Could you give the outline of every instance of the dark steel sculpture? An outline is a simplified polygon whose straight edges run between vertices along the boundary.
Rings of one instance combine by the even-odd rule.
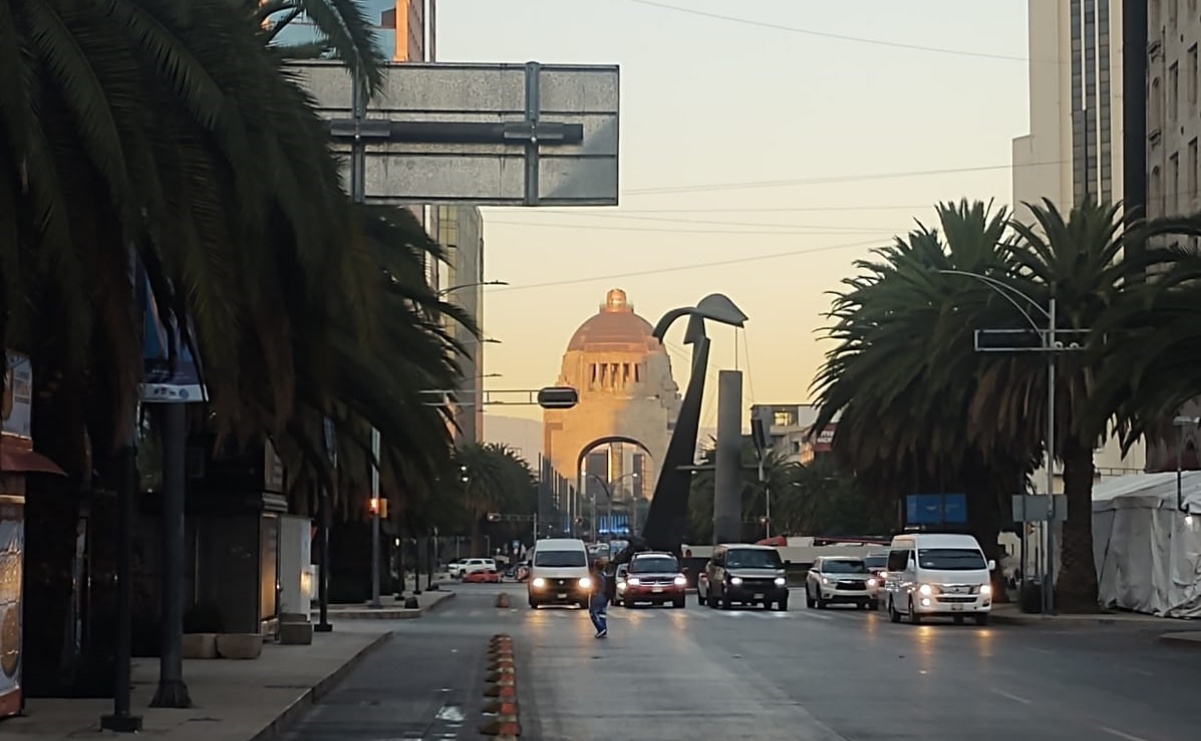
[[[696,306],[674,309],[663,316],[653,330],[653,336],[662,342],[672,323],[682,316],[690,316],[684,342],[693,346],[690,378],[666,455],[661,465],[653,497],[639,541],[643,549],[670,551],[678,555],[688,528],[688,509],[692,475],[690,468],[694,463],[710,348],[704,322],[708,319],[730,326],[744,327],[747,317],[729,298],[721,294],[711,294],[700,301]],[[629,549],[618,556],[617,561],[627,560],[634,550],[633,537]]]

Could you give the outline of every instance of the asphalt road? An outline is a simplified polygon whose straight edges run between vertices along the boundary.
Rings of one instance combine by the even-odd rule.
[[[1135,627],[956,626],[952,624],[892,625],[884,615],[842,609],[808,610],[795,594],[788,613],[709,610],[690,599],[687,608],[609,608],[610,637],[597,641],[585,612],[573,608],[528,610],[521,585],[459,585],[457,597],[420,620],[398,622],[391,643],[364,663],[293,734],[293,739],[477,738],[484,648],[489,635],[502,631],[515,636],[524,739],[552,741],[607,739],[789,739],[799,741],[977,741],[1117,739],[1128,741],[1191,741],[1199,737],[1196,704],[1201,678],[1201,651],[1164,646],[1153,640],[1161,631]],[[493,599],[502,590],[515,596],[510,609],[494,608]],[[446,707],[453,707],[462,719],[446,723]]]

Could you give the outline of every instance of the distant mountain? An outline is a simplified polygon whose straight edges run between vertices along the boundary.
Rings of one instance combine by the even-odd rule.
[[[506,444],[519,452],[536,471],[538,458],[542,451],[543,433],[541,421],[486,413],[484,417],[483,430],[483,440],[486,442]]]

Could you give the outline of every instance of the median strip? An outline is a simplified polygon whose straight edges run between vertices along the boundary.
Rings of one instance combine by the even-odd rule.
[[[519,723],[513,644],[512,637],[504,634],[496,634],[489,641],[487,673],[484,696],[491,699],[485,707],[484,714],[489,718],[479,729],[482,734],[503,739],[514,739],[522,735]]]

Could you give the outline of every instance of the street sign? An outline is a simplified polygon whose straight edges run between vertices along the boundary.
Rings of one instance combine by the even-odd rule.
[[[934,526],[967,524],[967,499],[965,494],[953,493],[951,494],[914,494],[906,496],[906,512],[905,525],[910,526],[930,525]]]
[[[537,404],[544,409],[569,409],[575,407],[578,402],[578,393],[576,389],[571,387],[547,387],[540,390],[537,395]]]
[[[1012,507],[1012,521],[1025,523],[1054,521],[1055,522],[1065,522],[1067,518],[1067,501],[1064,495],[1054,495],[1052,504],[1048,502],[1047,495],[1015,495],[1011,497]],[[1053,518],[1050,506],[1054,507]]]
[[[365,120],[355,120],[352,104],[352,87],[347,69],[337,61],[311,60],[288,63],[288,68],[316,101],[319,113],[329,121],[335,151],[349,159],[354,140],[365,144],[365,198],[370,204],[459,203],[508,206],[609,206],[618,204],[618,161],[620,80],[617,65],[567,65],[444,63],[399,63],[387,65],[382,93],[368,104]]]
[[[975,350],[979,352],[1045,352],[1048,330],[1036,330],[1032,328],[1020,329],[975,329]],[[1057,329],[1055,333],[1056,351],[1080,351],[1085,349],[1090,339],[1091,329]]]

